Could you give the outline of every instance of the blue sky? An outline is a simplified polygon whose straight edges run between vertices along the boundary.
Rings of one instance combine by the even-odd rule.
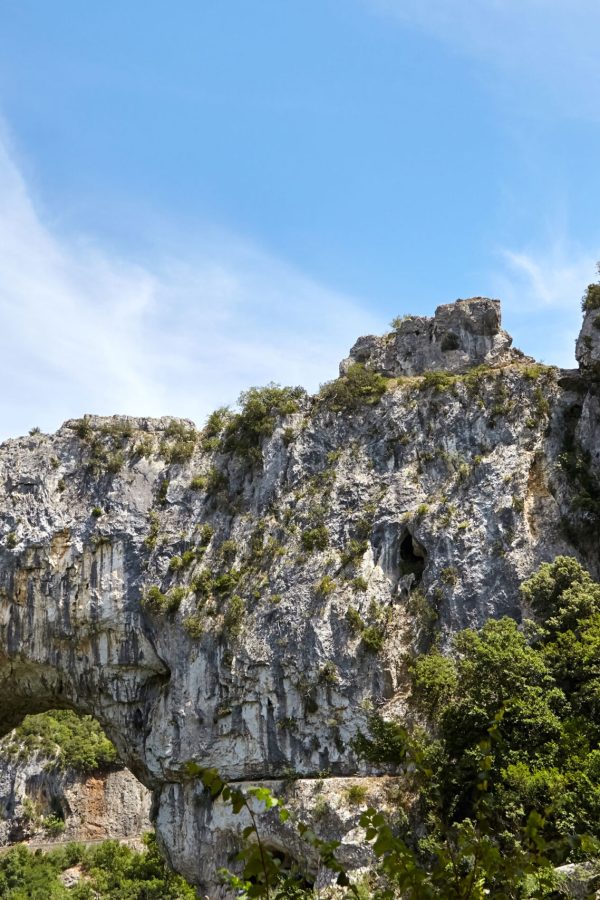
[[[77,0],[4,0],[0,9],[0,330],[0,437],[22,433],[35,424],[48,431],[82,412],[188,416],[200,424],[212,407],[234,402],[240,389],[272,380],[315,387],[336,374],[337,364],[360,333],[383,332],[396,313],[432,314],[437,304],[477,294],[502,297],[505,325],[520,348],[548,362],[572,366],[581,295],[599,259],[598,168],[600,145],[600,6],[596,0],[399,0],[180,0],[172,5],[154,0],[83,4]]]

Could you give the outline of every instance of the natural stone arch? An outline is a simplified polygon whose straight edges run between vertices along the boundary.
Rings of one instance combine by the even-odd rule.
[[[327,660],[318,636],[319,621],[296,602],[283,618],[277,606],[268,605],[258,625],[248,626],[242,641],[219,634],[190,635],[182,625],[182,615],[151,613],[141,603],[146,585],[166,575],[148,574],[150,515],[161,509],[170,554],[156,566],[167,572],[169,555],[175,554],[183,527],[189,530],[215,513],[212,499],[200,496],[193,510],[184,493],[191,478],[189,469],[171,469],[167,483],[183,485],[173,501],[160,500],[166,465],[162,459],[134,461],[123,478],[91,479],[70,426],[49,444],[22,439],[8,463],[0,450],[0,501],[17,509],[15,531],[0,533],[0,734],[12,730],[26,714],[62,707],[93,715],[116,746],[123,764],[154,793],[153,817],[159,844],[172,867],[213,897],[220,896],[215,883],[217,867],[230,863],[226,851],[241,823],[227,810],[215,810],[200,782],[188,773],[188,765],[217,766],[226,780],[279,778],[291,767],[310,776],[326,767],[339,776],[354,776],[361,771],[349,745],[361,722],[355,710],[361,699],[379,695],[380,663],[374,655],[362,654],[360,680],[354,679],[356,652],[346,626],[334,629],[332,651],[341,681],[351,686],[356,699],[348,704],[337,685],[320,677]],[[50,457],[61,452],[72,473],[72,484],[59,490]],[[101,498],[111,517],[97,524],[90,514]],[[287,720],[298,723],[294,733],[279,726]],[[328,723],[333,708],[337,714],[335,734]],[[315,701],[308,709],[305,701],[307,689]],[[284,653],[282,634],[292,638]],[[346,740],[335,739],[343,728]],[[301,577],[296,591],[304,589]]]
[[[0,693],[3,699],[0,709],[0,735],[4,735],[18,725],[25,715],[65,707],[95,717],[115,745],[124,763],[146,784],[151,780],[145,770],[143,745],[146,726],[157,697],[168,678],[168,669],[157,655],[138,602],[130,602],[124,590],[127,569],[125,545],[119,542],[78,549],[63,530],[53,538],[48,548],[28,548],[12,569],[4,568],[0,573]]]

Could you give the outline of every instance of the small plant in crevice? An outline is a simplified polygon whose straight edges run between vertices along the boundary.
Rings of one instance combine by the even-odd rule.
[[[187,593],[187,589],[181,586],[172,587],[167,593],[163,593],[157,585],[152,585],[144,591],[141,602],[143,608],[152,613],[158,615],[176,612]]]
[[[322,598],[326,598],[336,590],[337,585],[335,580],[330,575],[324,575],[316,585],[316,594]]]
[[[304,550],[308,552],[321,551],[325,550],[329,544],[329,533],[326,525],[319,525],[312,528],[306,529],[301,533],[301,543]]]

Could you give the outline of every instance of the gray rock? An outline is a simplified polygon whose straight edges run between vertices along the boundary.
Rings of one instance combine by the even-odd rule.
[[[512,339],[501,327],[500,301],[477,297],[439,306],[433,318],[409,316],[403,318],[396,331],[381,337],[373,336],[361,337],[351,349],[349,358],[340,363],[340,373],[345,374],[353,363],[360,363],[388,377],[419,375],[427,371],[442,370],[455,373],[466,372],[469,368],[479,365],[501,366],[527,359],[520,351],[511,349]]]
[[[599,430],[597,391],[584,366],[579,376],[534,364],[510,347],[510,337],[501,331],[498,301],[475,299],[439,308],[434,319],[412,319],[391,336],[359,340],[350,357],[396,378],[378,404],[346,413],[333,411],[319,398],[306,399],[297,413],[278,419],[262,443],[262,466],[198,440],[189,456],[188,423],[119,417],[67,422],[54,436],[36,435],[6,442],[0,448],[0,733],[10,731],[26,713],[67,706],[95,716],[115,743],[125,764],[154,794],[153,810],[159,842],[173,865],[212,897],[220,896],[215,874],[238,841],[239,822],[225,809],[211,806],[191,766],[216,767],[225,779],[270,781],[294,775],[303,794],[302,815],[311,818],[310,786],[315,780],[385,777],[385,767],[373,768],[356,758],[352,740],[367,727],[368,709],[402,716],[406,700],[405,650],[426,648],[436,632],[445,647],[456,630],[505,614],[522,618],[518,584],[542,562],[562,553],[575,555],[598,577],[598,515],[589,491],[598,480],[598,459],[587,452]],[[361,852],[352,817],[338,816],[335,828],[359,868]],[[141,603],[151,586],[180,602],[162,610]],[[456,373],[439,386],[417,376],[429,367]],[[326,547],[310,549],[302,534],[325,527]],[[588,462],[585,484],[569,460],[577,453]],[[361,638],[365,625],[381,636],[380,652]],[[212,597],[191,589],[199,575],[212,583]],[[293,837],[273,836],[294,855]],[[447,346],[452,333],[459,346]]]
[[[576,357],[582,371],[591,376],[600,377],[600,309],[593,309],[585,313],[582,329],[576,343]]]

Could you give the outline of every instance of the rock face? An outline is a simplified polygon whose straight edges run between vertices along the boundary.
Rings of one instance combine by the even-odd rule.
[[[576,357],[581,369],[591,376],[600,377],[600,309],[591,309],[585,313],[583,325],[576,346]]]
[[[0,733],[12,729],[26,713],[64,706],[94,715],[117,746],[123,763],[154,793],[153,813],[158,837],[173,866],[212,897],[227,896],[215,883],[215,870],[227,862],[238,824],[222,807],[211,805],[190,766],[215,766],[226,779],[274,780],[293,775],[301,793],[321,774],[335,808],[344,804],[343,779],[378,775],[354,754],[352,738],[365,729],[368,708],[402,714],[407,685],[403,657],[408,647],[425,648],[438,631],[444,643],[455,630],[505,614],[521,617],[518,584],[541,562],[561,553],[575,555],[598,577],[600,407],[597,382],[586,375],[537,365],[510,348],[510,337],[500,330],[499,302],[479,298],[439,308],[434,319],[412,318],[389,337],[361,339],[349,358],[393,378],[379,402],[340,410],[318,397],[300,399],[295,412],[272,417],[252,455],[220,439],[215,426],[198,436],[189,423],[168,419],[96,418],[67,422],[53,437],[39,434],[6,442],[0,449]],[[352,819],[339,815],[336,828],[360,864],[360,843]],[[272,837],[273,844],[295,853],[285,829]]]
[[[36,753],[27,760],[4,760],[0,770],[0,846],[27,840],[32,846],[58,839],[62,841],[89,841],[136,838],[151,828],[149,817],[152,795],[127,769],[120,769],[84,775],[48,767],[49,759]],[[43,825],[53,818],[64,821],[64,830],[59,833],[49,831]]]
[[[406,316],[399,321],[396,331],[382,337],[374,336],[361,337],[351,350],[349,358],[340,363],[340,371],[343,375],[353,363],[360,363],[388,377],[418,375],[428,371],[443,370],[455,373],[462,373],[477,365],[500,366],[526,360],[520,351],[511,349],[512,339],[501,327],[500,301],[484,298],[473,298],[437,307],[434,318]]]

